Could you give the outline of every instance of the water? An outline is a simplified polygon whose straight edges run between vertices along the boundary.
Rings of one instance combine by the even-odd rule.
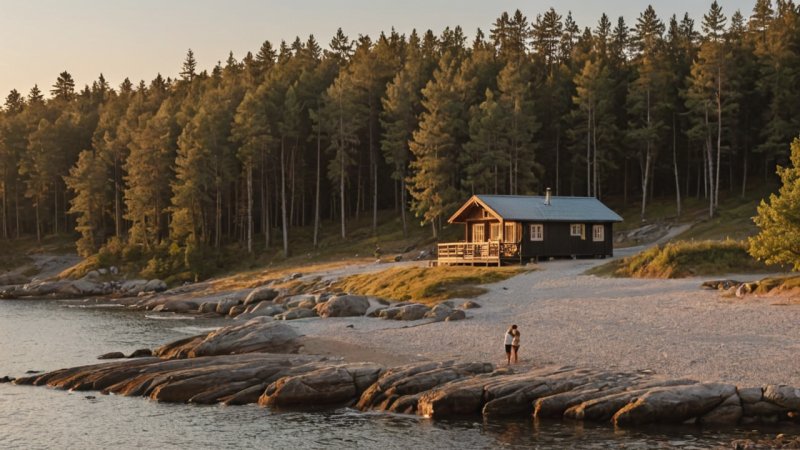
[[[35,387],[0,384],[0,449],[73,448],[194,448],[286,448],[379,448],[383,450],[415,448],[659,448],[699,449],[727,445],[731,440],[746,435],[746,430],[709,431],[694,427],[655,428],[633,431],[621,431],[605,426],[552,422],[512,421],[488,424],[479,419],[435,422],[414,416],[362,413],[347,408],[320,412],[273,412],[253,405],[233,407],[160,404],[146,399],[101,395],[95,392],[69,392]],[[27,370],[52,370],[64,367],[96,363],[95,356],[112,351],[130,352],[139,348],[152,348],[162,343],[220,325],[222,321],[201,321],[179,316],[148,314],[101,306],[88,308],[76,302],[42,301],[0,301],[0,375],[23,376]]]

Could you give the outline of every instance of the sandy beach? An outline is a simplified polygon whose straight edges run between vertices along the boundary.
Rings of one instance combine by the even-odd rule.
[[[800,349],[800,306],[780,306],[775,297],[739,299],[722,297],[717,291],[700,289],[700,283],[707,278],[663,280],[604,278],[582,274],[601,260],[561,260],[541,263],[536,270],[490,286],[487,293],[475,299],[483,308],[468,311],[469,320],[437,323],[384,321],[366,317],[307,319],[290,322],[302,333],[313,339],[308,351],[324,347],[347,358],[371,357],[382,362],[398,362],[423,359],[436,360],[449,359],[505,363],[502,341],[504,330],[514,322],[522,331],[521,368],[534,367],[551,363],[628,371],[642,370],[673,378],[685,377],[750,385],[772,383],[800,385],[800,363],[797,356]],[[759,279],[760,275],[737,275],[742,281]]]

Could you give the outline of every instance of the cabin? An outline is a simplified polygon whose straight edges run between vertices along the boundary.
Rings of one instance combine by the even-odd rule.
[[[528,262],[551,257],[602,257],[613,256],[613,223],[622,221],[621,217],[594,197],[551,196],[549,188],[545,196],[487,195],[474,195],[447,221],[452,224],[464,224],[464,240],[459,242],[439,243],[437,265],[497,265]]]

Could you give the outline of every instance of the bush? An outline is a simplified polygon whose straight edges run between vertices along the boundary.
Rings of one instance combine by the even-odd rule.
[[[709,240],[707,241],[681,241],[670,243],[663,246],[656,246],[637,254],[612,263],[617,265],[616,269],[612,271],[613,276],[643,278],[679,278],[697,275],[716,275],[729,273],[758,272],[766,270],[766,266],[752,258],[747,252],[747,243],[740,241],[731,240],[717,241]]]

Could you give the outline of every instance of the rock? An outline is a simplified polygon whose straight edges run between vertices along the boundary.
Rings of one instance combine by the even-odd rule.
[[[296,352],[301,347],[297,340],[299,336],[292,326],[272,321],[271,318],[257,317],[243,323],[221,328],[207,334],[179,340],[156,349],[155,354],[160,357],[185,357],[194,358],[204,356],[222,355],[257,352],[288,353]]]
[[[704,383],[695,385],[654,388],[618,411],[613,417],[614,424],[618,426],[637,425],[653,423],[682,423],[689,419],[703,416],[718,406],[726,399],[735,394],[736,389],[734,385],[719,383]]]
[[[239,302],[237,299],[229,298],[225,298],[217,303],[216,312],[222,315],[226,315],[229,313],[230,309],[239,304]]]
[[[161,280],[157,279],[154,279],[147,281],[143,288],[143,291],[148,292],[162,292],[166,290],[167,286],[165,282]]]
[[[109,269],[110,274],[113,275],[118,275],[119,273],[119,269],[115,266],[111,266]]]
[[[112,359],[118,359],[125,358],[125,355],[121,352],[116,351],[118,352],[111,352],[103,354],[97,357],[97,359],[101,360]]]
[[[737,425],[743,414],[743,409],[741,405],[741,401],[738,395],[735,393],[726,399],[718,406],[698,419],[698,423],[705,425]]]
[[[380,313],[389,308],[383,307],[377,307],[375,308],[370,310],[366,315],[367,317],[371,317],[376,318],[380,316]]]
[[[761,387],[754,387],[752,388],[737,388],[737,392],[743,403],[756,403],[762,401],[763,397],[763,391]]]
[[[393,258],[394,262],[400,262],[402,259],[402,255],[397,255]]]
[[[247,306],[264,301],[270,301],[275,299],[278,295],[278,291],[270,287],[265,286],[261,286],[254,289],[247,295],[244,301],[244,305]]]
[[[364,390],[376,381],[383,367],[370,363],[361,363],[328,367],[295,376],[289,376],[282,378],[268,386],[259,400],[259,404],[263,406],[305,406],[321,404],[333,404],[351,401],[361,395]]]
[[[196,311],[199,307],[196,303],[190,301],[180,300],[168,300],[163,303],[155,306],[151,311],[158,312],[162,312],[185,313]]]
[[[217,303],[213,302],[202,302],[198,309],[199,314],[200,313],[212,313],[216,312]]]
[[[242,305],[236,305],[232,307],[231,307],[228,313],[229,317],[235,317],[241,314],[246,310],[246,306]]]
[[[149,349],[146,348],[142,349],[138,349],[131,353],[128,357],[129,358],[137,358],[148,357],[153,356],[153,352]]]
[[[302,277],[302,273],[296,272],[297,273],[292,273],[289,277],[290,280],[293,280],[298,279]]]
[[[249,306],[244,312],[235,318],[237,320],[248,320],[255,317],[271,317],[283,313],[286,309],[281,305],[277,305],[273,304],[269,301],[262,301],[262,302]]]
[[[100,276],[105,276],[109,274],[109,270],[106,268],[101,268],[97,270],[97,271]]]
[[[361,316],[365,314],[369,307],[369,301],[365,296],[351,295],[342,295],[333,297],[326,302],[320,304],[315,307],[317,314],[321,317],[338,317]]]
[[[465,302],[460,305],[460,308],[465,310],[470,309],[480,308],[482,306],[476,302],[470,300]]]
[[[316,317],[317,313],[313,309],[301,308],[293,308],[281,314],[276,315],[275,318],[277,320],[292,320],[312,317]]]
[[[305,294],[301,294],[290,297],[283,303],[286,308],[289,309],[300,307],[305,308],[313,308],[316,304],[317,297],[315,295]]]
[[[100,277],[101,274],[96,270],[91,270],[85,274],[84,278],[88,280],[95,280]]]
[[[2,376],[4,377],[0,377],[0,384],[5,383],[9,383],[15,381],[15,378],[14,378],[7,376]]]
[[[630,402],[645,394],[654,388],[665,386],[675,386],[692,385],[696,383],[694,380],[671,380],[664,382],[658,382],[648,383],[631,387],[629,390],[613,394],[606,395],[589,400],[568,408],[564,413],[565,418],[577,420],[601,422],[611,419],[617,411],[624,407]]]
[[[6,273],[4,274],[0,274],[0,286],[17,285],[22,285],[27,283],[31,280],[29,278],[19,274]]]
[[[441,303],[434,306],[429,312],[425,314],[424,318],[431,318],[437,321],[442,321],[448,317],[453,311],[452,306],[442,303]]]
[[[759,401],[754,403],[743,403],[743,416],[754,417],[779,416],[784,415],[789,411],[785,408],[766,401]]]
[[[726,279],[722,280],[716,280],[706,281],[701,284],[701,287],[708,289],[725,290],[738,287],[742,283],[735,280]]]
[[[769,385],[764,388],[763,395],[764,400],[789,409],[797,411],[800,410],[800,388],[781,385]]]
[[[132,295],[136,295],[144,291],[146,286],[148,282],[145,280],[129,280],[122,283],[120,287],[120,291],[126,294]]]
[[[380,312],[379,315],[380,319],[410,321],[422,319],[431,309],[424,305],[413,303],[408,305],[386,309]]]
[[[483,386],[486,380],[478,378],[471,378],[465,380],[452,382],[425,392],[419,397],[418,406],[418,414],[433,419],[439,419],[480,414],[483,403]]]
[[[462,320],[466,319],[466,314],[463,310],[457,309],[455,310],[454,310],[446,317],[445,321],[449,322],[450,321],[455,321]]]

